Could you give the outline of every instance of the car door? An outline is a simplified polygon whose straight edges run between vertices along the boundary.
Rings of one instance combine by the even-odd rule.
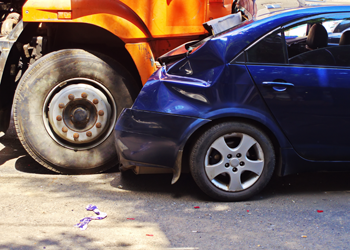
[[[350,64],[337,65],[333,59],[321,59],[320,54],[329,52],[320,50],[308,52],[313,60],[304,64],[289,62],[283,30],[279,30],[268,35],[246,51],[246,65],[252,77],[262,96],[274,117],[298,154],[307,159],[322,161],[350,160]],[[341,49],[338,45],[338,54],[350,55],[348,48]]]

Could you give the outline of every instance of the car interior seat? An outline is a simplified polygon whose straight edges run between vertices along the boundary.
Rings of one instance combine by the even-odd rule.
[[[343,32],[339,41],[339,45],[341,46],[342,45],[350,45],[350,30]]]
[[[328,45],[328,33],[326,29],[325,29],[323,25],[317,23],[312,26],[309,32],[306,42],[308,51],[297,55],[289,59],[289,63],[292,64],[315,65],[333,66],[337,65],[337,62],[333,55],[329,50]]]
[[[327,31],[322,24],[319,24],[317,23],[313,25],[310,30],[307,38],[306,43],[308,49],[312,50],[320,48],[327,47],[328,43],[328,35]]]

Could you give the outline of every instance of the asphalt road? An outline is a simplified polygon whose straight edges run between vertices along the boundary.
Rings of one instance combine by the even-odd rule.
[[[213,201],[199,190],[189,175],[182,175],[178,183],[170,185],[171,175],[137,175],[130,174],[123,176],[115,169],[103,174],[79,176],[59,175],[43,168],[28,156],[11,129],[9,135],[0,137],[0,208],[1,212],[0,231],[0,249],[350,249],[350,173],[309,173],[273,179],[262,193],[245,202],[227,203]],[[107,213],[107,219],[90,221],[87,229],[83,231],[73,226],[81,219],[95,214],[84,209],[89,204],[97,205],[100,210]]]

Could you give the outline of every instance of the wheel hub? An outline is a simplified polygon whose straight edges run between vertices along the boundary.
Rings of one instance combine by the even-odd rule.
[[[98,89],[90,85],[81,83],[79,84],[73,84],[66,87],[54,95],[49,105],[48,118],[52,129],[60,138],[71,143],[78,144],[90,143],[96,140],[105,132],[108,127],[112,115],[111,108],[105,95]]]
[[[79,98],[81,99],[75,99],[67,104],[63,111],[62,110],[64,122],[71,130],[76,131],[85,131],[91,129],[95,124],[97,120],[98,114],[96,106],[88,100]]]
[[[77,107],[72,113],[72,117],[71,119],[74,125],[81,127],[85,127],[88,121],[90,116],[89,111],[88,111],[81,107]]]
[[[230,165],[233,167],[237,167],[239,164],[240,163],[238,159],[237,158],[233,158],[235,159],[230,160]]]

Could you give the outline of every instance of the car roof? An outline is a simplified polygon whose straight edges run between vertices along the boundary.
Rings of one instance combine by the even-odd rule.
[[[328,14],[346,12],[350,12],[350,5],[346,6],[331,6],[309,7],[305,7],[281,11],[274,13],[267,14],[253,20],[248,20],[233,28],[215,36],[210,39],[209,43],[222,44],[219,46],[227,46],[223,60],[227,62],[231,61],[238,52],[250,45],[262,36],[277,28],[300,19],[319,14]]]

